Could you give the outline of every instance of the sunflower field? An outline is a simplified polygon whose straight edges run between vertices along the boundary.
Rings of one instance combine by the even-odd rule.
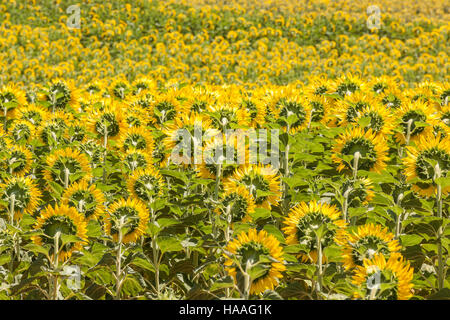
[[[450,12],[448,1],[328,0],[139,0],[133,1],[3,0],[0,6],[0,300],[193,300],[216,299],[316,300],[399,300],[450,299],[450,196]]]

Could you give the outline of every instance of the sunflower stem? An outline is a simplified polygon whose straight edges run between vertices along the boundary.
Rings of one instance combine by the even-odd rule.
[[[64,168],[64,183],[65,189],[67,189],[69,185],[69,181],[70,171],[68,168]]]
[[[219,189],[220,185],[220,181],[222,174],[222,163],[218,163],[216,167],[216,176],[215,189],[214,200],[217,201],[218,199]]]
[[[7,107],[4,105],[3,109],[4,113],[4,125],[3,123],[5,133],[7,133]]]
[[[438,244],[437,243],[438,249],[438,290],[442,290],[444,286],[445,275],[444,274],[444,265],[443,258],[442,241],[443,229],[441,224],[438,230],[437,236]],[[436,182],[437,189],[436,196],[437,212],[437,216],[440,220],[443,216],[442,211],[442,188],[440,184]],[[441,177],[441,170],[438,162],[435,167],[435,174],[434,180]]]
[[[115,300],[120,300],[121,298],[121,293],[120,295],[121,290],[122,278],[121,262],[122,258],[122,250],[123,234],[122,229],[124,225],[125,220],[125,216],[121,216],[119,221],[118,228],[118,242],[116,258],[116,285]]]
[[[353,165],[353,179],[356,180],[357,176],[359,160],[361,156],[361,153],[358,151],[357,150],[354,154]]]
[[[352,190],[352,188],[350,186],[344,193],[343,213],[343,217],[344,221],[348,223],[348,200],[350,193]]]
[[[59,239],[61,234],[59,230],[54,236],[54,244],[53,265],[53,273],[54,271],[53,277],[52,275],[53,281],[52,300],[58,300],[59,298],[59,279],[57,274],[56,273],[58,269],[59,261]]]
[[[317,263],[318,267],[317,274],[316,293],[318,293],[321,291],[322,287],[322,246],[320,237],[316,236],[316,243],[318,252],[317,257]]]
[[[105,120],[104,127],[104,135],[103,139],[104,145],[103,144],[104,149],[103,166],[103,183],[106,183],[106,163],[107,153],[108,135],[108,128]]]
[[[10,224],[13,225],[14,225],[14,220],[15,204],[15,193],[12,193],[10,197]]]
[[[155,284],[156,292],[159,299],[160,292],[160,288],[159,269],[159,262],[157,245],[156,240],[156,236],[152,234],[151,246],[152,244],[153,258],[153,263],[155,270]],[[152,199],[150,204],[151,218],[151,223],[154,224],[156,223],[156,219],[154,211],[152,204]]]

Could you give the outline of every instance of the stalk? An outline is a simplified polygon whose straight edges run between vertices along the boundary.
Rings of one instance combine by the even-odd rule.
[[[345,222],[348,222],[348,198],[352,189],[350,186],[344,193],[343,213],[343,217]]]
[[[159,297],[160,291],[159,267],[159,257],[156,240],[156,236],[152,234],[152,240],[151,245],[152,243],[153,259],[153,263],[155,270],[155,286],[158,297]],[[150,204],[151,214],[151,223],[155,225],[155,215],[153,207]]]
[[[321,241],[320,237],[317,237],[316,235],[316,243],[318,252],[317,259],[318,268],[317,273],[317,282],[316,291],[319,292],[321,291],[322,285],[322,248]]]
[[[103,183],[106,183],[106,164],[107,150],[108,136],[108,132],[106,122],[104,125],[104,138],[103,136],[104,144],[104,150],[103,167]]]
[[[122,272],[121,267],[122,253],[122,246],[123,236],[122,229],[124,225],[124,221],[125,217],[121,215],[118,227],[118,244],[116,258],[116,285],[115,300],[120,300],[121,297],[120,294],[122,283]]]
[[[216,201],[218,200],[218,196],[220,184],[220,180],[222,175],[222,163],[218,163],[216,167],[216,176],[215,189],[214,200]]]
[[[54,240],[54,246],[53,267],[53,272],[56,273],[52,276],[53,280],[52,300],[58,300],[59,292],[59,279],[57,273],[56,275],[57,269],[58,271],[59,257],[59,243],[60,233],[59,231],[55,233]]]
[[[445,275],[444,274],[444,265],[443,258],[442,241],[443,229],[441,224],[438,230],[437,239],[438,237],[438,290],[442,290],[444,286]],[[442,188],[440,184],[436,184],[437,186],[436,198],[437,208],[437,217],[442,219],[443,216],[442,211]],[[435,167],[435,179],[441,177],[441,172],[440,167],[438,162]]]
[[[67,189],[69,185],[69,180],[70,172],[68,168],[64,168],[64,172],[65,176],[64,183],[65,188]]]
[[[361,156],[361,153],[358,151],[357,150],[354,154],[353,169],[353,179],[356,180],[357,176],[359,160]]]

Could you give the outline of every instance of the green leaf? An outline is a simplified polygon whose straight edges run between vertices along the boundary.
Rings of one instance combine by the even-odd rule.
[[[9,254],[2,254],[4,255],[0,255],[0,266],[5,264],[9,262],[11,259],[11,255]]]
[[[402,245],[402,246],[407,247],[416,245],[422,242],[423,238],[420,236],[416,234],[407,234],[409,235],[404,235],[400,236],[400,241]]]
[[[162,236],[156,239],[156,241],[162,253],[174,251],[179,251],[183,250],[183,248],[179,240],[173,237],[166,236]]]
[[[273,235],[277,240],[284,244],[286,242],[282,233],[278,228],[273,225],[269,224],[266,224],[263,229],[269,234]]]

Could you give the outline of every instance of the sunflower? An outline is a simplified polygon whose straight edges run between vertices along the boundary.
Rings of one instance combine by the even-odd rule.
[[[394,235],[389,232],[388,228],[384,228],[378,224],[369,223],[357,227],[357,229],[352,232],[348,232],[346,235],[346,241],[344,242],[343,261],[345,269],[351,269],[356,267],[356,265],[362,266],[364,259],[372,259],[375,254],[383,254],[384,256],[388,256],[392,253],[401,251],[401,247],[398,241],[394,239]]]
[[[255,204],[252,196],[247,189],[243,186],[234,184],[235,185],[229,185],[222,195],[221,200],[223,207],[223,211],[229,214],[232,222],[242,222],[244,223],[252,221],[251,214],[255,212]]]
[[[339,244],[343,244],[344,229],[346,225],[345,221],[341,219],[341,212],[334,206],[323,203],[319,203],[314,200],[308,203],[302,202],[291,209],[288,215],[283,222],[286,226],[282,229],[287,236],[286,243],[290,245],[301,244],[306,246],[309,250],[309,255],[302,253],[300,255],[302,262],[313,261],[317,256],[317,244],[316,231],[325,224],[327,231],[322,235],[321,242],[323,247],[329,246],[331,243],[335,242]]]
[[[64,109],[67,107],[72,107],[75,111],[78,107],[78,96],[79,94],[72,80],[68,80],[56,79],[57,80],[52,80],[45,91],[41,96],[42,100],[50,102],[50,106],[52,107],[54,111]]]
[[[132,175],[128,178],[127,185],[128,191],[132,196],[136,198],[147,202],[151,200],[163,195],[164,182],[162,177],[157,170],[152,167],[148,167],[147,169],[143,170],[142,169],[134,171]]]
[[[317,96],[315,97],[321,96],[332,93],[333,85],[331,81],[325,78],[321,77],[313,77],[309,79],[309,83],[305,88],[305,94],[308,96]]]
[[[13,145],[9,147],[8,153],[5,160],[6,164],[6,170],[12,175],[19,177],[23,177],[30,171],[33,160],[33,155],[26,147],[17,145]]]
[[[25,120],[17,120],[12,123],[10,130],[9,128],[10,135],[15,142],[21,144],[23,144],[29,142],[34,137],[35,133],[36,132],[35,127],[32,123]]]
[[[236,136],[230,136],[223,135],[223,139],[217,138],[207,144],[203,149],[203,160],[196,169],[200,177],[210,179],[215,179],[217,174],[218,164],[222,164],[221,173],[222,180],[231,176],[240,165],[248,164],[250,152],[245,142]]]
[[[113,237],[114,241],[118,241],[119,232],[118,227],[118,220],[124,219],[124,230],[122,243],[135,242],[145,233],[149,219],[148,210],[144,203],[137,199],[133,198],[128,198],[127,200],[123,199],[119,199],[109,206],[107,210],[105,229],[106,233]]]
[[[436,174],[436,164],[439,164],[440,177],[448,177],[450,170],[450,139],[448,138],[441,139],[440,136],[431,135],[421,136],[417,143],[417,147],[411,146],[407,146],[407,157],[403,158],[403,163],[406,167],[405,172],[408,181],[413,181],[413,185],[412,187],[414,191],[425,197],[430,197],[436,194],[437,187],[434,181]],[[445,186],[442,190],[443,195],[450,193],[450,186]]]
[[[247,188],[254,199],[256,207],[270,209],[272,205],[276,205],[281,198],[282,193],[281,190],[280,178],[275,169],[269,165],[265,166],[261,165],[246,165],[241,168],[236,169],[235,173],[224,182],[224,189],[229,190],[234,187],[234,182],[238,185],[242,185]]]
[[[52,181],[64,187],[66,187],[72,183],[77,182],[81,180],[88,181],[91,179],[92,175],[91,169],[88,158],[86,155],[75,149],[67,147],[67,148],[54,151],[54,152],[47,156],[46,165],[43,176],[48,186],[50,187],[49,181]],[[67,177],[68,181],[65,181]]]
[[[125,120],[123,116],[124,112],[122,105],[118,103],[111,100],[103,100],[103,109],[92,109],[89,113],[85,120],[90,131],[94,133],[97,138],[104,141],[105,137],[109,140],[117,140],[122,132],[125,131],[126,125]]]
[[[360,158],[359,156],[357,169],[362,170],[380,172],[386,167],[386,162],[388,158],[388,148],[384,138],[380,135],[375,135],[371,129],[365,131],[359,127],[355,127],[340,135],[336,142],[336,143],[332,150],[332,161],[338,164],[337,170],[340,172],[345,169],[353,170],[353,165],[355,161],[355,154],[359,151]],[[345,161],[345,157],[351,158]]]
[[[129,94],[130,90],[130,86],[128,82],[124,79],[120,78],[115,80],[111,83],[111,84],[109,88],[110,95],[121,100],[125,99],[128,94]]]
[[[82,143],[87,141],[87,139],[88,139],[85,125],[80,121],[79,120],[75,120],[69,125],[65,134],[65,138],[69,143],[78,142]]]
[[[36,126],[39,126],[41,122],[48,119],[49,117],[49,113],[43,108],[39,106],[32,104],[30,105],[22,106],[17,109],[17,116],[16,114],[17,119],[21,120],[25,120]]]
[[[426,135],[432,132],[433,128],[433,124],[437,123],[437,117],[434,112],[431,106],[425,103],[418,101],[419,102],[409,103],[400,107],[396,112],[396,116],[403,132],[395,134],[395,138],[401,143],[405,145],[408,134],[408,125],[409,127],[409,135],[410,141],[417,141],[421,135]],[[421,126],[417,125],[417,123],[421,123]]]
[[[166,150],[172,152],[166,156],[170,157],[171,161],[178,163],[189,164],[193,162],[191,157],[196,157],[195,152],[199,152],[211,139],[219,135],[220,131],[211,127],[212,123],[210,119],[205,116],[193,112],[190,114],[183,114],[178,116],[174,119],[173,123],[167,124],[163,132],[167,136],[162,140]],[[180,151],[183,151],[183,156],[179,155]],[[179,154],[175,154],[176,151]]]
[[[317,122],[321,123],[325,125],[329,125],[330,123],[331,103],[330,99],[326,98],[321,95],[305,95],[305,101],[307,105],[307,109],[310,110],[311,116],[311,122]]]
[[[41,122],[39,127],[37,128],[37,132],[36,134],[39,140],[46,145],[57,145],[64,142],[64,138],[66,135],[67,125],[66,127],[65,123],[62,124],[54,120],[46,120]]]
[[[359,112],[355,118],[355,122],[360,126],[359,120],[363,118],[368,118],[369,121],[367,123],[364,127],[365,130],[370,129],[377,135],[386,136],[390,134],[394,128],[394,121],[390,111],[383,106],[378,104],[370,105]]]
[[[149,153],[140,150],[132,149],[128,149],[127,152],[122,155],[121,156],[121,162],[127,172],[132,172],[138,169],[145,169],[153,165],[153,159]]]
[[[380,94],[377,97],[382,104],[392,110],[395,110],[401,107],[404,103],[405,98],[400,90],[396,88],[390,88],[385,90]]]
[[[373,187],[371,180],[368,178],[357,177],[356,179],[345,179],[343,183],[342,182],[342,187],[341,192],[343,194],[349,190],[347,200],[349,205],[358,206],[363,205],[367,205],[374,198],[374,194]]]
[[[346,96],[344,99],[340,100],[336,103],[337,109],[337,116],[340,121],[341,126],[344,126],[350,123],[356,123],[356,120],[363,110],[370,110],[372,106],[377,105],[377,101],[372,93],[361,92],[357,92],[349,96]]]
[[[382,94],[388,90],[390,89],[397,88],[398,85],[395,79],[395,78],[390,77],[386,76],[382,75],[384,76],[373,78],[367,85],[371,90],[373,92],[377,94]]]
[[[133,95],[137,95],[143,91],[148,91],[146,90],[152,91],[156,91],[157,87],[157,83],[152,79],[145,77],[141,77],[137,79],[132,83],[133,93]]]
[[[212,118],[212,124],[215,128],[221,130],[223,133],[227,129],[233,128],[233,125],[237,125],[239,124],[238,120],[245,120],[241,118],[238,119],[238,113],[239,107],[237,103],[228,103],[220,102],[213,105],[209,105],[207,111],[212,113],[211,120]]]
[[[167,121],[172,120],[179,114],[183,114],[187,111],[185,107],[178,101],[172,93],[163,93],[165,94],[156,95],[154,99],[153,110],[153,114],[154,113],[158,124],[161,125]]]
[[[152,154],[154,148],[154,144],[153,137],[151,133],[151,130],[145,127],[131,127],[122,132],[118,141],[118,145],[119,149],[126,152],[128,149],[132,148],[138,150],[142,150],[147,153]]]
[[[242,275],[241,267],[244,273],[248,265],[253,266],[257,265],[259,272],[256,278],[251,279],[250,294],[259,294],[268,289],[273,290],[278,284],[278,280],[283,277],[282,272],[287,268],[284,266],[283,251],[278,240],[272,235],[268,235],[266,231],[262,230],[258,232],[254,229],[250,229],[247,233],[243,232],[237,236],[237,238],[229,242],[225,248],[226,252],[223,256],[227,259],[224,264],[228,273],[237,281]]]
[[[0,89],[0,104],[1,110],[0,114],[4,117],[9,118],[14,118],[16,109],[25,105],[26,103],[26,98],[25,93],[14,85],[9,84],[4,86]]]
[[[293,123],[289,124],[289,133],[293,134],[305,128],[310,124],[311,119],[311,115],[310,106],[303,99],[295,95],[291,95],[280,99],[276,105],[276,113],[278,116],[278,123],[283,126],[283,130],[286,131],[291,117],[294,116],[296,117]]]
[[[146,91],[142,91],[138,94],[130,97],[123,103],[127,104],[129,113],[126,118],[126,122],[127,122],[129,126],[145,126],[150,125],[154,126],[157,122],[155,116],[153,107],[155,103],[153,95]]]
[[[0,184],[0,198],[4,203],[8,203],[8,207],[5,209],[10,209],[12,198],[14,198],[14,219],[19,220],[24,213],[29,214],[33,214],[37,208],[41,198],[41,193],[38,187],[31,178],[27,177],[12,177],[5,181],[4,183]],[[4,205],[0,205],[0,206],[5,207]]]
[[[338,79],[337,79],[333,85],[333,91],[331,92],[335,92],[338,94],[343,97],[351,95],[358,91],[364,91],[365,85],[365,83],[357,76],[353,76],[349,74],[342,76]]]
[[[387,260],[382,254],[375,254],[372,259],[365,259],[362,266],[357,266],[353,275],[352,282],[359,289],[355,294],[355,298],[385,300],[407,300],[412,297],[412,289],[413,285],[411,282],[413,278],[413,270],[410,266],[399,253],[392,253]],[[362,298],[360,293],[363,293]]]
[[[237,121],[239,125],[244,126],[249,126],[255,128],[262,127],[265,123],[266,109],[264,105],[262,100],[255,98],[249,99],[251,98],[247,98],[242,100],[240,104],[239,108],[236,113],[237,115]]]
[[[59,244],[58,261],[64,261],[70,257],[74,251],[78,251],[82,249],[83,244],[87,243],[87,229],[86,222],[81,214],[77,212],[75,208],[63,204],[59,206],[56,204],[54,208],[49,205],[42,211],[36,221],[34,228],[36,230],[40,230],[45,234],[30,237],[35,244],[42,246],[47,245],[51,245],[54,251],[54,237],[58,232],[62,235],[75,236],[79,238],[79,240],[75,242],[70,242],[63,245],[61,239],[59,239]],[[51,250],[49,254],[53,255],[52,252]]]
[[[79,213],[83,215],[86,221],[93,219],[97,219],[105,212],[104,201],[105,203],[105,198],[102,192],[93,185],[88,185],[87,181],[82,180],[81,181],[74,183],[68,188],[65,191],[62,197],[61,202],[66,205],[76,208]]]
[[[450,83],[446,82],[446,83],[441,84],[438,89],[437,92],[438,98],[439,96],[441,106],[446,107],[444,106],[449,106],[450,96]]]
[[[442,107],[439,113],[439,119],[441,120],[442,124],[450,128],[450,105],[448,106]]]

